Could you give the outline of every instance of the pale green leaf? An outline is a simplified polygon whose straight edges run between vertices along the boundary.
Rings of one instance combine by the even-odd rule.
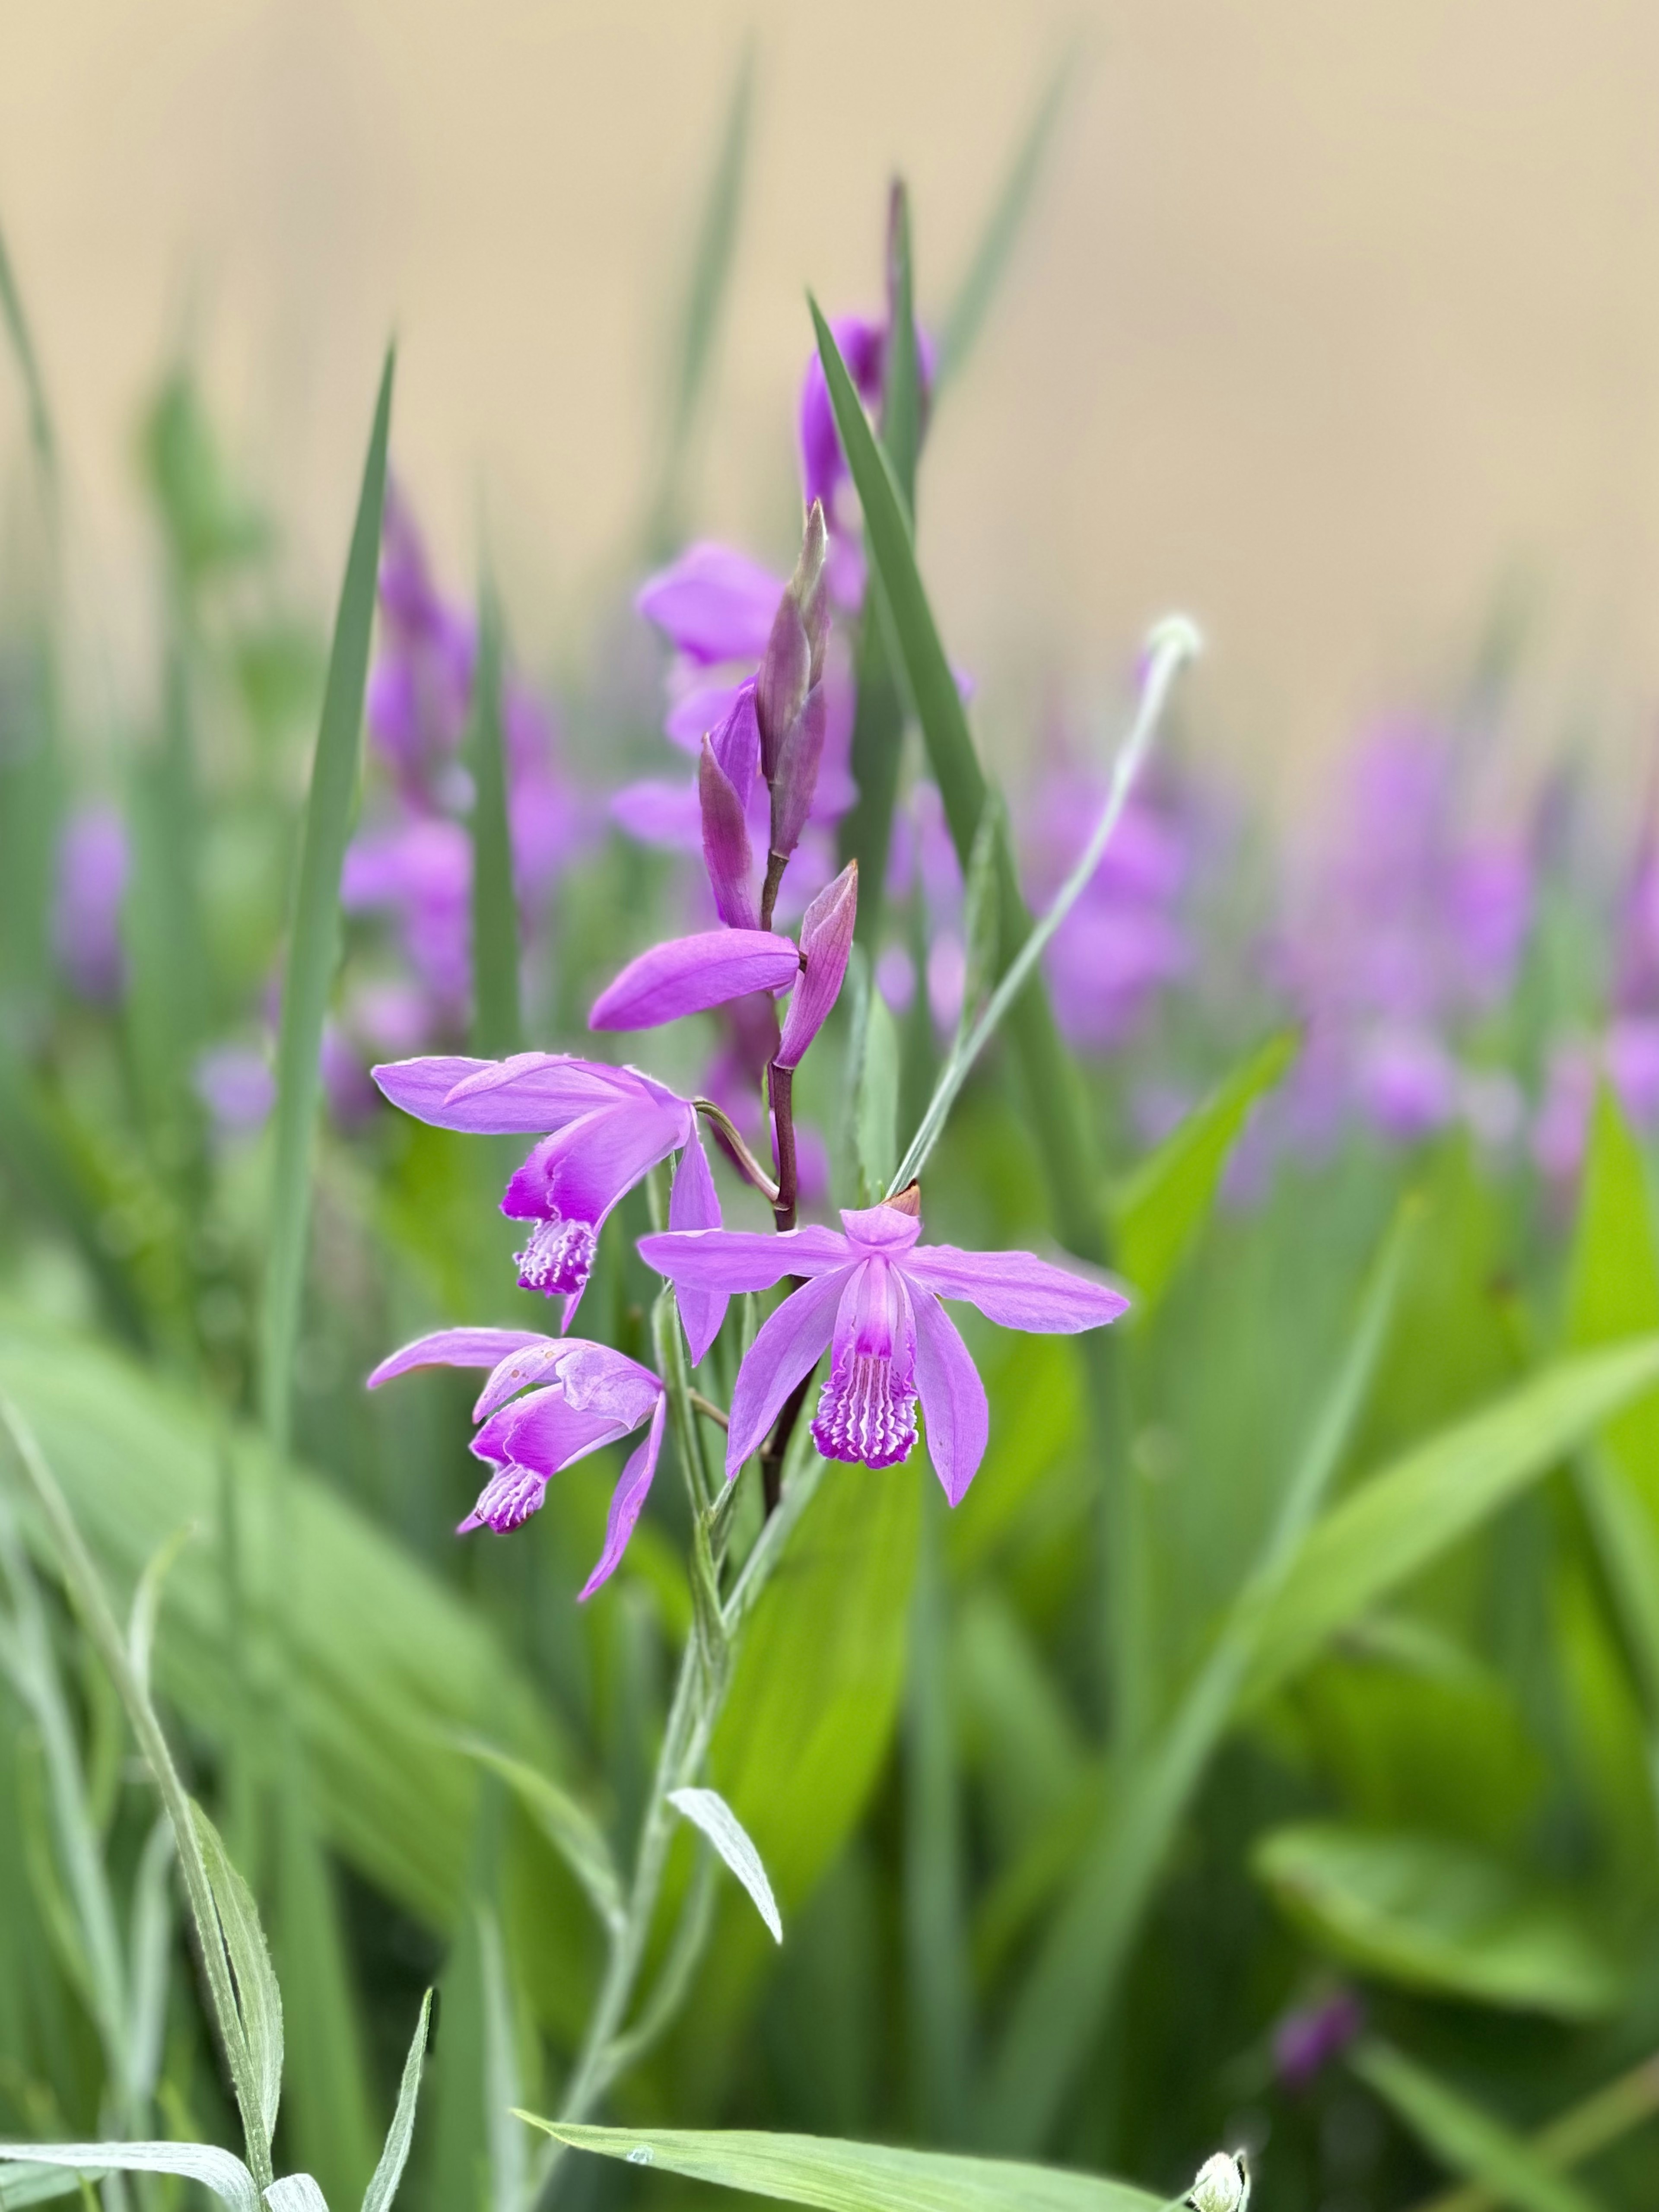
[[[762,1859],[747,1832],[717,1790],[696,1787],[684,1787],[669,1792],[666,1799],[709,1840],[726,1865],[747,1892],[775,1942],[782,1943],[782,1926],[775,1896]]]
[[[520,930],[509,822],[504,715],[504,658],[501,606],[492,582],[487,574],[480,592],[477,651],[468,749],[474,792],[471,823],[473,856],[471,895],[474,1001],[472,1051],[483,1058],[507,1058],[520,1050]]]
[[[57,2144],[0,2143],[0,2160],[18,2160],[70,2168],[91,2179],[111,2170],[172,2174],[200,2183],[234,2212],[261,2212],[259,2194],[250,2172],[238,2157],[216,2146],[191,2143],[114,2142],[100,2143]]]
[[[520,1803],[579,1881],[604,1924],[613,1929],[619,1926],[625,1912],[622,1883],[611,1848],[599,1824],[586,1808],[552,1781],[522,1761],[477,1738],[458,1737],[459,1747],[507,1784]]]
[[[417,2022],[403,2070],[396,2107],[381,2154],[364,2195],[361,2212],[387,2212],[396,2196],[408,2159],[412,2140],[428,2036],[433,1994],[429,1990],[423,1997]]]
[[[200,1805],[192,1802],[191,1812],[223,1940],[234,1980],[236,2002],[252,2073],[258,2114],[267,2148],[274,2133],[283,2082],[283,2033],[282,1999],[255,1900],[245,1881],[231,1863],[217,1830]]]
[[[1442,1838],[1314,1823],[1277,1829],[1261,1839],[1252,1855],[1252,1868],[1290,1917],[1333,1954],[1368,1972],[1409,1987],[1569,2019],[1594,2019],[1613,2009],[1620,1994],[1620,1974],[1605,1947],[1568,1900],[1526,1881],[1499,1860]]]
[[[817,2212],[1151,2212],[1164,2201],[1130,2185],[1058,2168],[904,2149],[806,2136],[715,2130],[707,2132],[616,2129],[546,2122],[526,2113],[524,2118],[572,2147],[740,2191],[819,2209]]]

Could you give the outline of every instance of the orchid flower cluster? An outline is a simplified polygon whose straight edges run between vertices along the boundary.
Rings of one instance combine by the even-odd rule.
[[[963,1496],[987,1449],[989,1413],[983,1382],[942,1301],[967,1301],[994,1322],[1021,1330],[1077,1332],[1112,1322],[1127,1304],[1119,1291],[1024,1253],[976,1254],[921,1243],[920,1191],[914,1182],[873,1206],[842,1212],[842,1227],[799,1226],[793,1079],[836,1003],[852,951],[858,888],[856,861],[814,891],[793,936],[777,927],[787,879],[814,815],[829,730],[830,535],[822,503],[812,502],[795,572],[775,599],[753,673],[703,698],[720,718],[697,744],[696,802],[701,847],[718,926],[655,945],[629,963],[597,999],[589,1018],[594,1031],[629,1033],[741,1005],[763,1040],[769,1169],[714,1100],[682,1097],[641,1069],[532,1051],[497,1062],[447,1057],[410,1058],[373,1071],[388,1100],[423,1121],[469,1133],[535,1135],[538,1141],[507,1184],[501,1210],[526,1228],[516,1260],[520,1287],[562,1300],[558,1334],[459,1327],[426,1335],[383,1362],[370,1384],[433,1364],[487,1369],[471,1449],[491,1472],[462,1528],[516,1529],[543,1502],[550,1480],[589,1454],[644,1431],[616,1485],[602,1552],[581,1595],[589,1595],[615,1571],[650,1492],[665,1431],[668,1380],[619,1352],[569,1334],[592,1275],[605,1219],[649,1171],[676,1157],[665,1231],[640,1239],[641,1255],[672,1286],[692,1364],[703,1361],[736,1296],[786,1288],[741,1361],[726,1417],[728,1485],[758,1451],[780,1461],[814,1369],[830,1354],[810,1432],[823,1458],[886,1468],[908,1458],[924,1421],[930,1457],[951,1505]],[[726,1230],[704,1141],[709,1128],[736,1170],[774,1210],[771,1234]]]

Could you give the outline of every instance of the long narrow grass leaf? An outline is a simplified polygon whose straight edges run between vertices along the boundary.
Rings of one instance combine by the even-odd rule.
[[[685,1787],[668,1792],[668,1802],[702,1832],[748,1893],[775,1942],[783,1942],[782,1926],[772,1887],[757,1848],[740,1821],[718,1791],[706,1788]]]
[[[191,1804],[194,1824],[235,1985],[236,1999],[257,2089],[258,2112],[267,2151],[274,2134],[283,2083],[283,2025],[281,1995],[256,1904],[247,1885],[230,1862],[216,1828],[198,1804]]]
[[[988,2140],[1023,2148],[1040,2144],[1114,2002],[1136,1931],[1182,1814],[1235,1711],[1255,1644],[1288,1566],[1333,1480],[1364,1407],[1398,1301],[1416,1218],[1414,1207],[1402,1214],[1383,1247],[1342,1359],[1304,1450],[1291,1471],[1261,1553],[1199,1673],[1166,1726],[1110,1792],[1075,1881],[1018,1992],[988,2088],[984,2120]]]
[[[261,2212],[261,2195],[248,2168],[232,2154],[210,2144],[114,2142],[98,2143],[50,2144],[0,2143],[0,2160],[19,2160],[70,2168],[90,2179],[112,2171],[171,2174],[201,2184],[234,2212]]]
[[[958,375],[984,325],[991,303],[1005,276],[1032,204],[1054,130],[1063,109],[1076,61],[1075,50],[1066,51],[1044,87],[1026,129],[1018,143],[964,275],[945,314],[939,337],[935,392]]]
[[[0,234],[0,320],[3,320],[23,386],[29,417],[31,438],[42,466],[50,472],[55,466],[56,450],[55,435],[38,358],[14,269],[5,243],[3,234]]]
[[[284,975],[278,1048],[272,1205],[262,1322],[260,1397],[264,1424],[279,1449],[286,1443],[308,1237],[310,1160],[320,1081],[319,1066],[327,999],[337,957],[339,886],[356,783],[362,718],[374,615],[392,389],[393,356],[389,350],[383,370],[334,632],[308,797]]]
[[[1598,2212],[1599,2201],[1581,2185],[1543,2164],[1528,2144],[1490,2113],[1389,2045],[1373,2039],[1351,2055],[1350,2063],[1432,2155],[1455,2171],[1485,2184],[1500,2201],[1524,2212]]]
[[[473,1049],[482,1058],[506,1058],[520,1050],[519,922],[509,813],[503,706],[503,647],[500,603],[488,574],[480,592],[478,645],[470,749],[473,785],[471,904],[474,999]]]
[[[396,2107],[380,2160],[362,2198],[362,2212],[387,2212],[394,2199],[410,2155],[429,2033],[433,1992],[428,1990],[423,1996],[417,2022],[403,2070]]]

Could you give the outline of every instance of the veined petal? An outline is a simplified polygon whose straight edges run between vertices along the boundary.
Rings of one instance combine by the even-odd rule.
[[[537,1332],[478,1327],[453,1328],[430,1333],[404,1346],[379,1364],[368,1378],[367,1387],[373,1389],[409,1371],[430,1365],[495,1368],[515,1354],[534,1347],[556,1346],[560,1340],[550,1339]]]
[[[898,1464],[907,1458],[915,1441],[915,1384],[916,1329],[912,1302],[901,1270],[886,1258],[873,1256],[860,1262],[847,1279],[836,1319],[830,1374],[824,1382],[812,1425],[813,1439],[825,1456],[878,1468]]]
[[[682,1151],[671,1191],[669,1211],[670,1232],[719,1230],[721,1218],[719,1198],[699,1132],[693,1133]],[[699,1364],[719,1332],[726,1314],[729,1297],[724,1291],[687,1284],[678,1287],[678,1301],[693,1366]]]
[[[912,1302],[916,1329],[916,1376],[925,1421],[928,1454],[951,1507],[959,1504],[982,1460],[988,1437],[988,1404],[983,1382],[960,1334],[933,1295],[921,1289],[912,1276]]]
[[[758,930],[722,929],[695,934],[654,946],[631,963],[595,1002],[588,1021],[592,1030],[647,1029],[714,1007],[759,989],[775,993],[789,987],[800,973],[797,949],[788,939]]]
[[[456,1083],[442,1103],[443,1125],[480,1133],[537,1133],[557,1130],[577,1117],[607,1105],[631,1101],[647,1095],[642,1080],[629,1071],[563,1054],[527,1052],[500,1062],[472,1063],[473,1071]]]
[[[379,1065],[371,1069],[372,1077],[390,1102],[413,1117],[441,1126],[450,1126],[441,1118],[441,1109],[450,1091],[468,1077],[496,1065],[486,1060],[453,1056],[425,1056]]]
[[[1114,1287],[1018,1251],[971,1253],[946,1245],[928,1245],[908,1254],[902,1263],[911,1282],[938,1297],[972,1303],[988,1318],[1006,1328],[1034,1333],[1079,1333],[1114,1322],[1127,1308],[1129,1300]]]
[[[666,1409],[666,1396],[660,1394],[645,1437],[627,1461],[611,1501],[604,1546],[599,1560],[578,1596],[586,1601],[608,1579],[620,1562],[648,1495],[659,1455]]]
[[[811,1278],[848,1266],[855,1256],[844,1237],[827,1228],[811,1224],[781,1235],[714,1230],[651,1234],[639,1240],[639,1249],[647,1264],[677,1284],[730,1294],[772,1286],[791,1274]]]
[[[762,1444],[792,1391],[811,1371],[830,1343],[846,1275],[839,1271],[813,1279],[787,1297],[761,1328],[740,1370],[732,1396],[726,1463],[727,1480],[734,1479],[745,1460]],[[786,1237],[756,1242],[787,1243]]]

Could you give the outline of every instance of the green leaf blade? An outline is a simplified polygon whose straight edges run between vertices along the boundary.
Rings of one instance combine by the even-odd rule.
[[[502,635],[500,604],[488,578],[480,593],[477,662],[469,749],[474,788],[472,822],[473,870],[471,899],[474,1000],[473,1049],[480,1058],[507,1058],[520,1049],[520,932],[510,825],[504,732]]]
[[[1371,2040],[1355,2051],[1350,2063],[1434,2157],[1521,2212],[1599,2212],[1598,2200],[1579,2185],[1546,2166],[1531,2147],[1485,2111],[1391,2047]]]
[[[283,988],[278,1044],[271,1235],[264,1286],[260,1366],[261,1409],[268,1431],[280,1450],[286,1443],[308,1237],[310,1158],[319,1090],[319,1055],[339,939],[338,892],[357,778],[362,720],[374,610],[395,356],[389,350],[384,365],[334,632],[307,804]]]

